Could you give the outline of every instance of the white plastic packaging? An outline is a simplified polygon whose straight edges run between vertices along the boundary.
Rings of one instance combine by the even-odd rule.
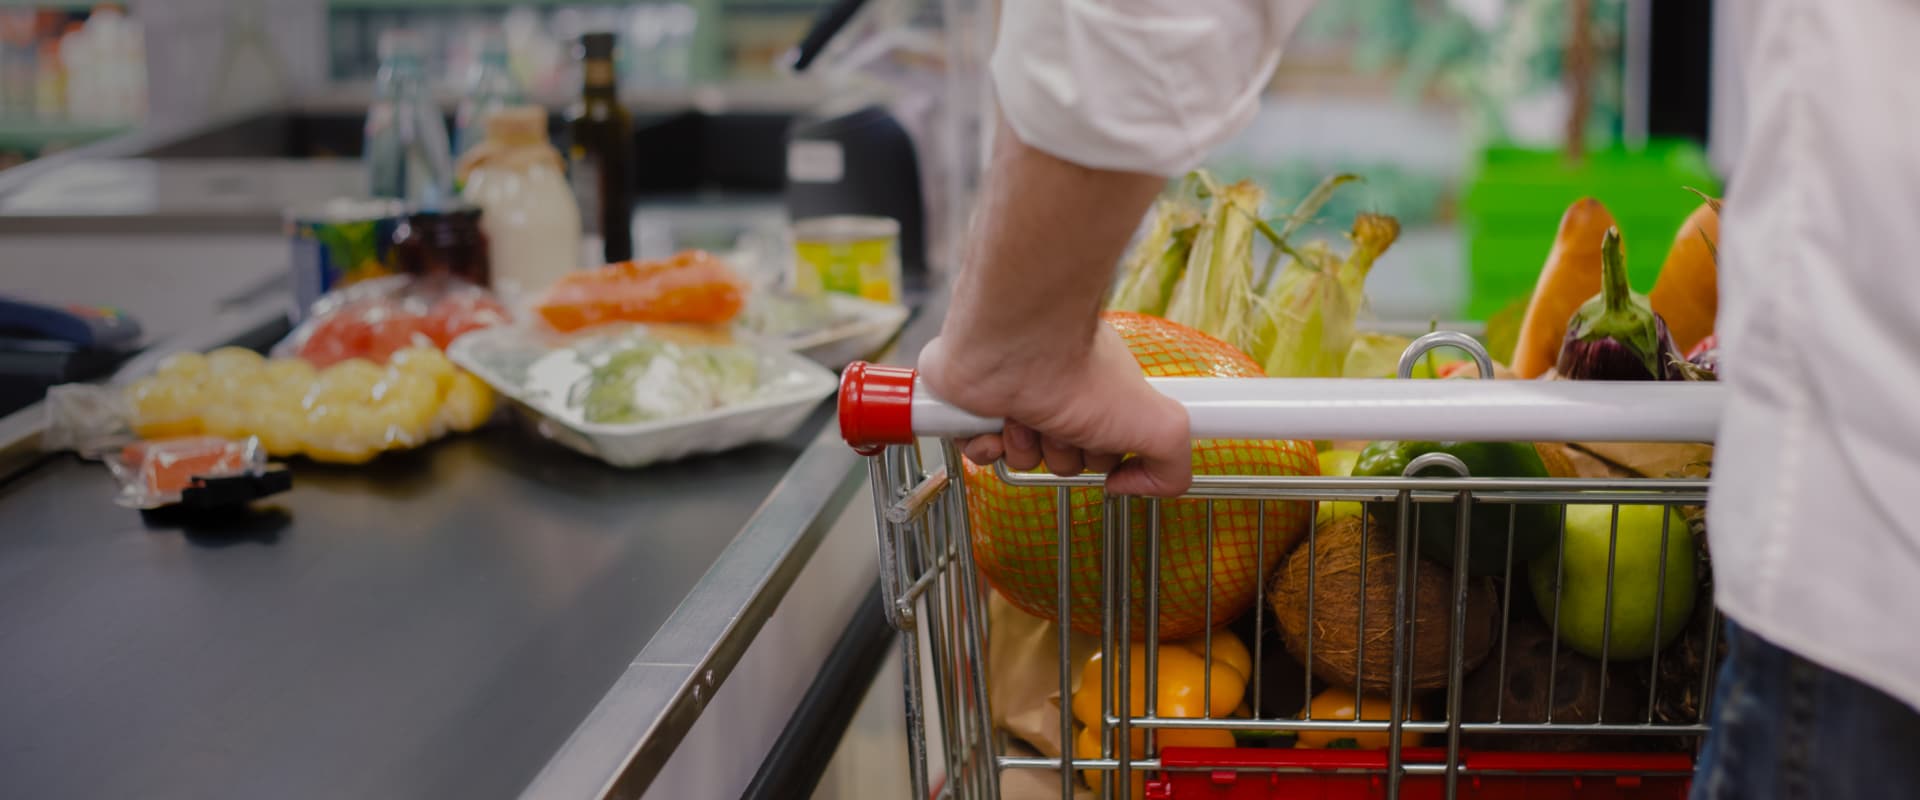
[[[766,347],[736,345],[719,348],[687,345],[676,355],[695,357],[704,349],[717,349],[751,365],[752,385],[750,391],[711,390],[679,364],[643,365],[629,384],[634,406],[651,412],[674,402],[696,410],[679,415],[665,414],[629,422],[595,422],[585,410],[594,372],[637,344],[655,341],[643,326],[616,326],[573,337],[551,337],[523,328],[496,328],[473,332],[456,341],[447,354],[453,362],[483,380],[533,418],[537,432],[568,447],[621,467],[636,467],[700,453],[716,452],[791,435],[823,399],[834,393],[838,383],[833,373],[797,354]],[[694,385],[707,402],[687,399],[688,385]]]
[[[481,226],[488,239],[493,286],[510,298],[543,289],[579,266],[583,225],[558,152],[547,142],[545,109],[522,105],[495,111],[486,121],[486,139],[462,157],[459,172],[464,178],[463,199],[482,208]]]

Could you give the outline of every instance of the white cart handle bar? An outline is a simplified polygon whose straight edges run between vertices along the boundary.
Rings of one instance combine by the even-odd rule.
[[[1152,378],[1150,385],[1187,407],[1193,439],[1245,439],[1493,441],[1713,442],[1718,427],[1726,390],[1714,382],[1244,378]],[[915,370],[856,362],[843,372],[839,397],[839,417],[843,438],[856,450],[871,455],[887,445],[911,444],[918,437],[959,438],[1001,431],[1003,420],[972,415],[937,399],[918,379]]]

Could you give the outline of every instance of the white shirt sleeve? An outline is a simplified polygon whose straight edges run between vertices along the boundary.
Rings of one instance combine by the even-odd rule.
[[[1197,166],[1209,151],[1243,129],[1252,119],[1284,45],[1315,0],[1011,0],[1002,5],[998,42],[989,66],[1002,116],[1023,142],[1068,161],[1090,167],[1165,175],[1176,175]]]

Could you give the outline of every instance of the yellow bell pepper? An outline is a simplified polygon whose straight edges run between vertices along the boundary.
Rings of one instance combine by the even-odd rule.
[[[1302,731],[1298,734],[1295,747],[1303,749],[1383,749],[1389,747],[1390,735],[1385,732]],[[1325,690],[1313,698],[1310,704],[1311,718],[1316,721],[1355,720],[1355,696],[1350,689],[1334,687]],[[1364,695],[1362,720],[1383,721],[1390,718],[1390,698],[1385,695]],[[1402,731],[1402,747],[1418,747],[1422,741],[1421,733]],[[1408,700],[1406,720],[1420,720],[1424,718],[1417,705]]]
[[[1213,663],[1208,665],[1205,655],[1207,640],[1201,637],[1158,645],[1156,717],[1194,719],[1207,717],[1206,676],[1211,673],[1211,718],[1227,718],[1244,713],[1243,695],[1252,676],[1252,659],[1245,645],[1230,632],[1218,631],[1211,635]],[[1073,716],[1083,725],[1075,739],[1075,757],[1098,757],[1101,745],[1101,673],[1104,663],[1102,653],[1096,652],[1086,660],[1080,682],[1071,699]],[[1156,738],[1160,747],[1234,747],[1232,733],[1218,729],[1160,729]],[[1145,645],[1137,642],[1131,647],[1129,669],[1129,713],[1138,716],[1145,713]],[[1132,758],[1145,758],[1145,730],[1132,728],[1130,747]],[[1097,792],[1103,770],[1083,770],[1082,778]],[[1140,798],[1144,788],[1136,771],[1131,796]],[[1116,669],[1109,679],[1118,681]]]

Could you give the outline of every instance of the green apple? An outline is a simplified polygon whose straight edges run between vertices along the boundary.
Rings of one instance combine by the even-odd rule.
[[[1604,637],[1608,660],[1632,660],[1646,658],[1681,635],[1695,604],[1695,546],[1690,528],[1678,511],[1665,506],[1619,505],[1617,541],[1613,554],[1611,629],[1602,634],[1607,615],[1609,540],[1613,525],[1613,506],[1588,504],[1567,504],[1563,564],[1550,552],[1529,562],[1530,581],[1539,611],[1552,624],[1556,593],[1560,600],[1558,623],[1559,638],[1578,652],[1600,659]],[[1662,560],[1665,564],[1665,592],[1659,590]],[[1666,523],[1666,547],[1662,553],[1663,519]],[[1555,587],[1556,569],[1561,570],[1559,592]]]
[[[1321,476],[1350,476],[1359,458],[1359,452],[1350,450],[1321,450],[1318,455]],[[1349,516],[1358,517],[1362,512],[1362,504],[1358,502],[1333,502],[1321,501],[1316,504],[1316,527],[1325,527],[1336,519]]]

